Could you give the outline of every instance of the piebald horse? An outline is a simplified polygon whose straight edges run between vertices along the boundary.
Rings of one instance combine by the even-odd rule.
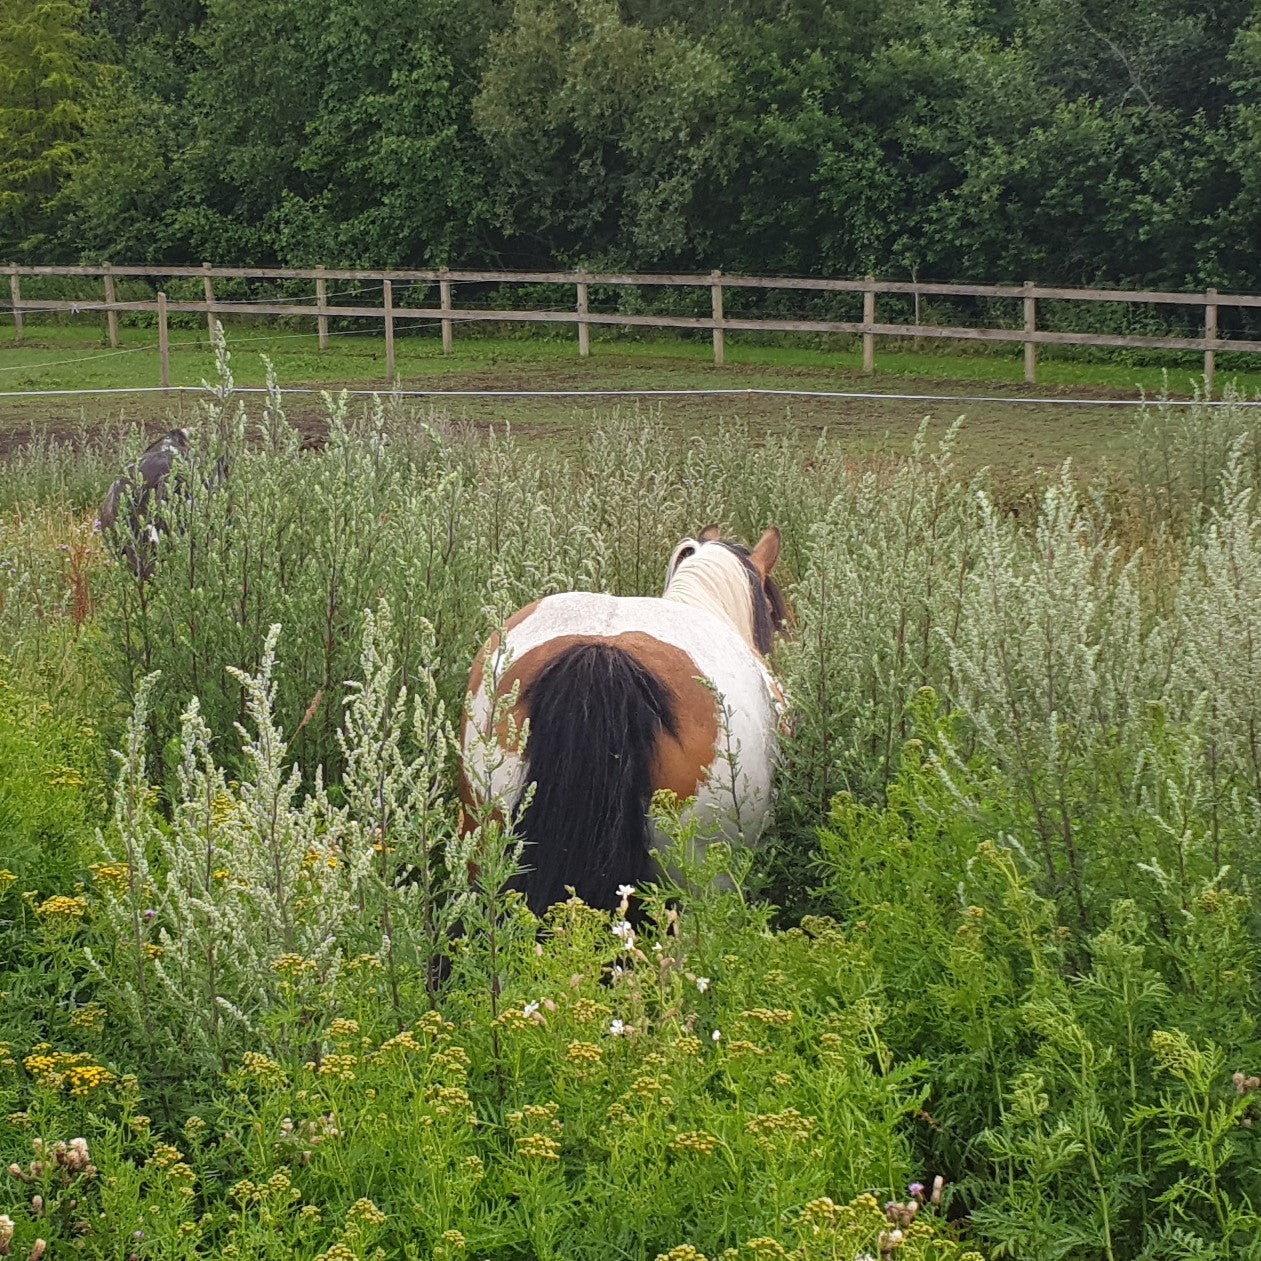
[[[523,870],[513,882],[538,916],[567,896],[567,885],[588,905],[611,910],[620,902],[619,888],[654,878],[654,834],[648,815],[653,792],[664,789],[695,802],[688,808],[727,838],[751,845],[765,828],[772,804],[772,781],[783,696],[766,664],[774,633],[786,624],[786,606],[772,573],[782,545],[778,528],[770,527],[752,549],[721,540],[713,526],[679,543],[671,556],[662,597],[623,597],[581,592],[550,595],[519,610],[484,646],[472,666],[462,740],[465,806],[485,800],[516,812],[530,783],[535,787],[516,828],[524,843]],[[526,718],[530,722],[524,757],[509,745]],[[510,720],[503,707],[518,687]]]

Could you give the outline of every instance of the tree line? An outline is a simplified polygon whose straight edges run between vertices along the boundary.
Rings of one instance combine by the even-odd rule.
[[[993,280],[1261,289],[1261,8],[1251,0],[321,0],[0,0],[0,257],[22,262],[246,263],[262,265],[596,267]]]

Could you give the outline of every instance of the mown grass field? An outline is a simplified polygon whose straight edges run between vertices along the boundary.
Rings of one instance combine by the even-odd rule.
[[[991,395],[1025,399],[1190,396],[1200,367],[1193,359],[1168,355],[1164,367],[1044,357],[1037,386],[1024,385],[1021,354],[912,352],[902,343],[880,346],[875,377],[861,374],[861,350],[847,342],[827,348],[760,344],[729,335],[723,368],[713,366],[708,339],[635,339],[594,330],[592,356],[583,362],[572,337],[490,337],[456,327],[455,353],[445,358],[435,335],[397,337],[398,386],[405,390],[644,390],[767,389],[946,396]],[[1069,456],[1092,467],[1122,454],[1134,415],[1130,408],[992,402],[748,397],[653,398],[671,433],[708,433],[719,418],[744,420],[761,433],[796,433],[809,442],[824,431],[856,453],[904,452],[925,415],[945,423],[967,416],[957,456],[971,466],[990,465],[1013,472],[1054,466]],[[0,332],[0,388],[11,390],[120,389],[158,385],[156,330],[125,326],[120,351],[111,351],[97,326],[28,322],[22,344],[9,343]],[[228,329],[237,384],[258,387],[265,381],[261,355],[270,357],[285,388],[337,387],[384,391],[384,344],[378,332],[336,336],[322,353],[312,332],[274,332],[243,322]],[[0,399],[0,441],[11,442],[41,426],[68,434],[78,425],[133,420],[156,424],[164,415],[191,416],[195,405],[188,397],[151,395]],[[434,399],[445,413],[478,426],[513,424],[521,435],[571,445],[595,414],[617,404],[607,399],[554,398]],[[196,387],[210,372],[211,356],[203,325],[172,330],[172,384]],[[1261,388],[1260,371],[1219,371],[1218,390],[1231,383],[1245,394]],[[322,410],[310,396],[293,395],[290,412],[316,426]]]
[[[693,371],[696,383],[710,383],[725,370],[713,368],[709,336],[632,335],[593,328],[591,361],[580,361],[574,334],[497,336],[456,324],[453,355],[444,357],[433,329],[419,335],[396,330],[397,368],[402,385],[450,372],[465,373],[497,368],[510,371],[518,364],[602,372],[601,360],[612,360],[622,371],[649,370],[663,363],[673,372]],[[0,352],[9,389],[96,388],[159,384],[156,328],[123,325],[119,351],[112,350],[97,322],[43,322],[28,316],[20,342],[0,325]],[[379,330],[334,331],[328,350],[320,351],[314,330],[270,329],[256,322],[224,320],[230,345],[238,351],[240,385],[262,385],[262,373],[253,354],[266,353],[275,363],[281,380],[290,386],[333,379],[384,388],[384,342]],[[1157,394],[1167,371],[1173,392],[1185,395],[1202,366],[1198,356],[1148,351],[1141,363],[1117,354],[1095,361],[1044,347],[1038,377],[1054,393],[1073,386],[1131,397],[1138,390]],[[813,381],[861,376],[861,350],[855,338],[778,338],[728,333],[725,369],[802,375]],[[909,348],[907,342],[882,338],[878,345],[878,377],[1020,385],[1024,382],[1021,348]],[[172,384],[197,385],[206,373],[210,347],[203,323],[171,330]],[[1220,374],[1248,391],[1261,387],[1261,367],[1249,369],[1246,357]]]
[[[139,436],[98,417],[17,416],[0,501],[0,1142],[0,1242],[16,1257],[502,1261],[885,1261],[961,1261],[974,1254],[1027,1261],[1220,1261],[1261,1251],[1261,868],[1257,853],[1261,692],[1261,429],[1255,409],[1150,407],[1100,432],[1048,412],[1043,429],[1016,410],[911,434],[911,417],[802,422],[797,411],[771,421],[694,399],[692,409],[541,411],[508,436],[482,418],[386,399],[316,413],[287,396],[176,402],[198,436],[194,473],[230,456],[225,486],[195,475],[152,582],[139,585],[92,529],[93,504]],[[654,807],[680,883],[647,890],[643,924],[567,903],[541,925],[501,890],[519,853],[495,814],[460,820],[454,733],[475,648],[512,610],[552,590],[655,594],[672,545],[711,520],[745,540],[778,523],[793,626],[772,659],[793,706],[782,746],[775,825],[758,850],[711,846],[702,865],[687,858],[696,827],[668,800]],[[710,368],[675,357],[678,379],[795,379],[787,365]],[[607,368],[559,360],[532,345],[511,379]],[[319,423],[323,445],[301,450],[301,428]],[[614,373],[662,374],[632,355]],[[463,380],[501,372],[468,358]]]

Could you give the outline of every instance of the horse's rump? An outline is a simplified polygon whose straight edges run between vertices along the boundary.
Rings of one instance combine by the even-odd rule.
[[[618,884],[636,884],[656,871],[650,851],[657,838],[646,817],[653,791],[666,788],[681,799],[694,798],[707,835],[711,826],[733,840],[751,843],[760,834],[769,810],[777,718],[772,684],[761,660],[724,619],[660,599],[565,592],[520,610],[485,647],[470,672],[471,709],[465,726],[463,791],[467,805],[486,795],[510,808],[532,780],[537,786],[524,831],[529,844],[522,861],[530,870],[516,883],[537,913],[564,897],[567,884],[594,906],[615,907]],[[630,732],[634,737],[635,787],[591,763],[600,749],[609,760]],[[515,755],[511,733],[529,719],[525,757]],[[520,687],[512,718],[496,710],[496,701]]]

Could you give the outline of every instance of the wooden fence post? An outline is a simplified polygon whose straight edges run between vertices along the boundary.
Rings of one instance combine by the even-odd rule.
[[[1205,319],[1205,340],[1216,340],[1218,335],[1218,312],[1216,288],[1209,288],[1206,292]],[[1211,398],[1213,393],[1215,370],[1215,349],[1206,349],[1204,353],[1204,369],[1206,397]]]
[[[714,324],[712,337],[713,351],[714,366],[723,366],[725,354],[724,332],[722,325],[724,318],[722,285],[716,281],[722,274],[720,270],[711,271],[711,278],[716,282],[711,284],[711,308]]]
[[[1028,293],[1034,288],[1034,282],[1028,280],[1023,283],[1026,294],[1023,300],[1024,308],[1024,330],[1027,335],[1036,332],[1036,299]],[[1024,343],[1024,381],[1031,384],[1036,382],[1036,369],[1037,343],[1027,339]]]
[[[169,337],[167,313],[167,298],[165,292],[159,291],[157,295],[157,304],[161,386],[165,390],[169,390],[170,383]]]
[[[921,324],[921,296],[918,286],[918,263],[911,267],[911,275],[912,283],[917,286],[914,291],[913,296],[914,310],[913,321],[917,329]],[[913,339],[913,350],[917,353],[922,352],[922,339],[920,335],[916,334]]]
[[[317,317],[318,342],[320,350],[326,350],[328,346],[329,335],[328,316],[320,313]],[[321,312],[325,310],[327,302],[326,279],[322,274],[316,277],[316,291],[317,307]],[[319,266],[318,271],[323,272],[326,268]]]
[[[863,313],[863,374],[872,375],[875,370],[875,335],[873,330],[876,317],[876,295],[874,285],[874,276],[868,275],[865,280],[867,286],[864,290]]]
[[[212,347],[214,342],[214,336],[215,316],[213,308],[214,299],[211,270],[212,264],[208,262],[202,262],[204,299],[207,309],[207,324],[208,338]]]
[[[453,321],[449,319],[441,319],[442,354],[449,355],[453,352]],[[452,292],[451,281],[442,278],[439,283],[440,299],[440,310],[449,312],[452,308]],[[449,269],[442,267],[439,272],[445,273]]]
[[[392,282],[386,278],[383,283],[386,360],[386,370],[387,382],[392,386],[396,381],[392,290]]]
[[[20,308],[20,283],[16,264],[10,263],[10,283],[15,333],[15,341],[21,341],[23,337],[23,319]]]
[[[580,357],[589,357],[590,351],[590,329],[585,317],[588,313],[588,284],[583,280],[579,280],[576,284],[576,308],[578,316],[578,341]],[[586,275],[581,271],[579,275]]]
[[[104,283],[105,301],[110,304],[116,303],[116,291],[112,265],[107,262],[104,266]],[[109,343],[112,348],[117,348],[119,344],[119,335],[118,314],[116,310],[109,309],[107,313],[107,324]]]

